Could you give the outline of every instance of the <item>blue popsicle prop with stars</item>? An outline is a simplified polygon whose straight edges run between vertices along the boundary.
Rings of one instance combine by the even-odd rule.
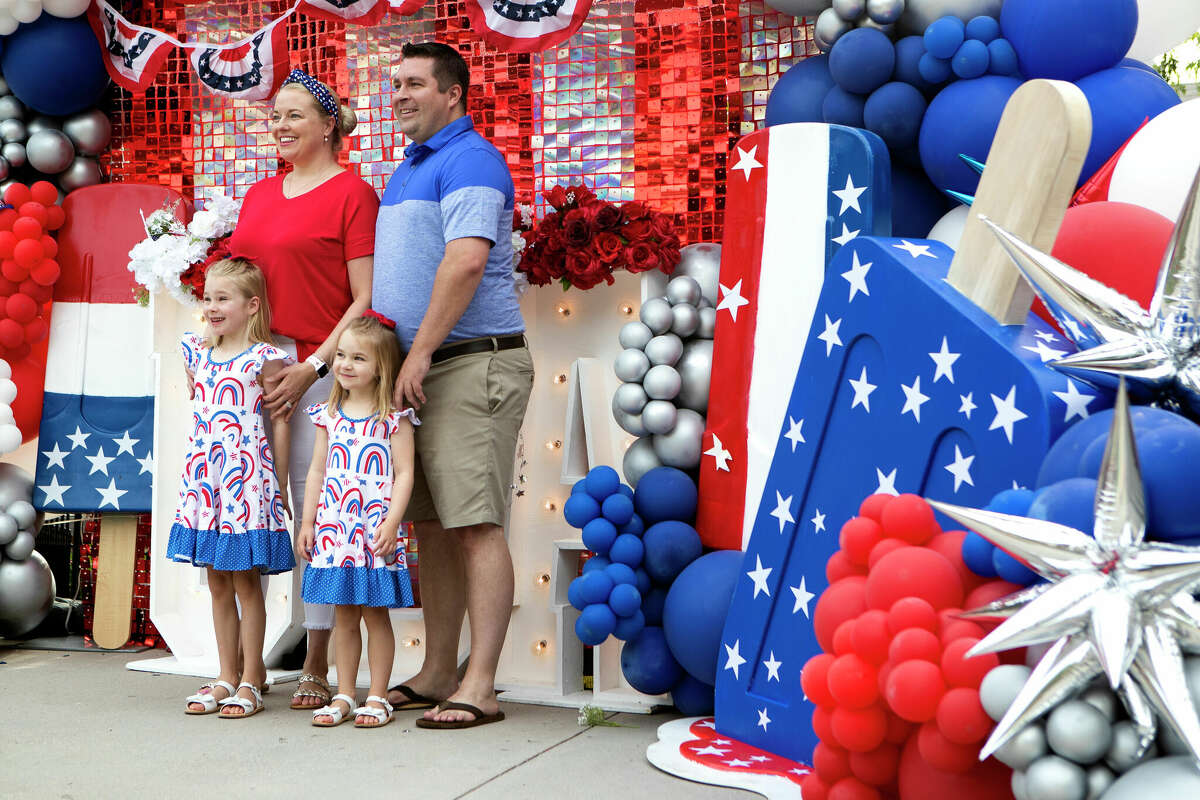
[[[1066,426],[1112,404],[1110,395],[1051,370],[1046,363],[1075,348],[1038,317],[1029,316],[1024,325],[1003,325],[947,281],[954,253],[940,242],[858,237],[842,248],[831,262],[794,386],[723,633],[716,690],[716,719],[719,732],[793,759],[809,761],[817,740],[811,726],[813,705],[803,697],[799,672],[808,659],[820,652],[811,621],[816,602],[827,585],[825,563],[838,547],[838,531],[868,494],[909,492],[966,505],[983,505],[1000,489],[1033,484],[1043,455]],[[982,181],[977,205],[996,214],[1000,196]],[[1001,147],[989,156],[989,170],[1012,168]],[[1069,197],[1064,174],[1052,181],[1063,210]],[[1011,306],[1010,298],[1000,298],[993,308]],[[1049,112],[1045,124],[1062,122]]]

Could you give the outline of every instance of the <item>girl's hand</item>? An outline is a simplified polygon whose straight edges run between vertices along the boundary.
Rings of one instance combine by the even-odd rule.
[[[372,549],[374,554],[386,560],[390,560],[397,548],[397,526],[386,523],[380,525],[377,529],[373,538],[374,542]]]
[[[286,485],[280,483],[280,489],[279,493],[281,497],[283,510],[288,517],[293,516],[290,508],[290,502],[288,498],[288,493]]]
[[[264,403],[272,417],[282,413],[284,419],[289,421],[298,408],[302,396],[317,379],[316,372],[310,364],[301,362],[283,368],[268,376],[263,376],[263,385],[265,390]]]
[[[312,525],[304,525],[301,527],[296,550],[297,556],[306,561],[311,562],[311,556],[315,541],[315,532]]]

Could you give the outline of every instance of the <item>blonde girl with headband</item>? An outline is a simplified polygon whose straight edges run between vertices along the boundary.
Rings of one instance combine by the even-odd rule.
[[[186,713],[196,715],[219,712],[222,719],[245,719],[264,709],[260,689],[267,679],[263,655],[266,615],[260,575],[290,571],[295,564],[285,519],[288,472],[288,422],[281,413],[273,416],[273,439],[280,445],[274,453],[268,440],[263,406],[264,382],[291,361],[288,354],[271,344],[269,309],[262,272],[243,259],[225,259],[211,266],[205,276],[203,308],[207,329],[205,335],[185,334],[182,345],[192,398],[193,414],[178,507],[167,545],[167,558],[206,569],[220,669],[219,679],[187,698]],[[239,677],[239,644],[244,660]]]
[[[230,242],[231,251],[254,261],[265,274],[267,297],[273,312],[271,331],[280,347],[292,355],[296,361],[267,380],[264,402],[270,411],[290,418],[296,411],[329,396],[332,380],[328,375],[338,338],[347,325],[369,308],[378,197],[372,187],[339,165],[338,156],[344,137],[355,129],[356,118],[331,87],[297,68],[290,73],[269,110],[269,128],[285,170],[250,187]],[[332,696],[326,678],[334,607],[328,605],[305,605],[304,625],[308,633],[307,654],[291,708],[310,709],[328,704]],[[305,478],[316,432],[308,416],[300,413],[291,426],[290,488],[293,508],[304,507]],[[295,642],[281,640],[273,652],[281,652]],[[300,593],[299,575],[293,589]]]
[[[401,358],[393,323],[369,311],[367,315],[350,323],[340,337],[333,365],[335,381],[327,401],[306,408],[318,431],[308,472],[298,554],[310,564],[304,573],[302,595],[305,601],[336,605],[336,656],[339,686],[329,705],[312,711],[314,727],[334,727],[354,716],[357,728],[381,727],[392,720],[392,708],[386,697],[395,644],[388,609],[413,605],[413,596],[399,528],[413,486],[413,426],[419,424],[413,409],[395,410],[391,393]],[[356,680],[361,653],[360,620],[367,627],[370,686],[365,704],[356,708]]]

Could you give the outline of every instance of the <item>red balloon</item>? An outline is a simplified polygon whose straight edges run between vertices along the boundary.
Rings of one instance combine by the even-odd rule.
[[[31,239],[38,240],[43,235],[44,231],[43,227],[34,219],[27,217],[19,217],[13,224],[12,231],[18,239]]]
[[[1023,589],[1022,586],[998,579],[993,579],[981,585],[968,593],[963,605],[968,610],[980,608],[996,600]]]
[[[11,259],[18,241],[15,235],[10,231],[0,231],[0,259]]]
[[[852,637],[856,622],[856,620],[847,620],[840,625],[834,634],[833,641],[833,651],[836,657],[852,653],[854,649]]]
[[[866,566],[872,549],[883,537],[883,532],[879,523],[869,517],[853,517],[842,526],[839,536],[839,541],[842,552],[846,553],[851,562],[860,566]]]
[[[899,747],[895,744],[885,742],[883,745],[867,753],[852,753],[848,755],[849,766],[854,776],[865,783],[875,786],[886,787],[893,783],[897,776],[900,757]]]
[[[20,289],[21,281],[14,282],[10,280],[2,275],[0,275],[0,296],[3,296],[5,299],[13,294],[17,293]]]
[[[49,329],[45,320],[39,316],[34,319],[24,326],[24,332],[23,337],[25,341],[32,345],[42,341],[48,334]]]
[[[27,342],[23,342],[14,349],[7,349],[0,353],[0,357],[7,361],[11,364],[19,362],[26,358],[31,352],[32,348]]]
[[[938,619],[936,611],[930,603],[918,597],[908,597],[897,600],[888,611],[889,619],[889,628],[894,635],[902,631],[911,628],[922,628],[931,632],[938,631]]]
[[[900,548],[909,546],[906,542],[892,538],[887,538],[877,543],[872,549],[868,559],[868,568],[873,569],[878,561],[884,556]]]
[[[55,258],[58,252],[58,245],[56,240],[48,234],[44,234],[40,239],[45,253],[45,257],[51,259]]]
[[[876,668],[854,652],[836,658],[828,672],[828,683],[830,692],[839,706],[854,709],[865,708],[875,703],[879,697]]]
[[[826,577],[830,585],[845,578],[852,576],[864,576],[868,573],[865,565],[856,565],[844,550],[838,550],[826,561]]]
[[[61,268],[57,261],[50,258],[45,258],[30,270],[30,275],[35,282],[43,286],[51,286],[57,281],[61,274]]]
[[[22,293],[18,293],[9,297],[5,304],[5,311],[12,320],[23,325],[31,321],[37,315],[38,305],[31,297]]]
[[[841,623],[847,620],[856,618],[861,612],[866,610],[866,577],[850,576],[831,584],[821,595],[813,614],[814,633],[822,650],[832,652],[833,634]]]
[[[818,706],[813,710],[812,723],[813,730],[819,740],[836,744],[836,739],[834,735],[832,724],[832,707],[827,707]]]
[[[3,197],[4,201],[15,208],[19,208],[23,204],[32,200],[32,194],[29,188],[23,184],[18,183],[14,183],[5,190]]]
[[[888,628],[888,613],[878,610],[870,610],[863,613],[856,619],[852,635],[853,651],[869,663],[878,666],[886,661],[891,640],[891,634]]]
[[[13,252],[13,260],[22,267],[28,270],[39,264],[46,257],[40,239],[25,239],[17,242]]]
[[[882,514],[883,510],[890,502],[894,496],[887,494],[882,493],[870,495],[860,503],[859,516],[870,518],[878,522],[882,520]]]
[[[876,705],[862,709],[834,708],[831,718],[831,722],[835,741],[845,749],[856,752],[868,752],[877,748],[884,740],[887,730],[887,716],[882,707]]]
[[[834,706],[834,699],[829,690],[828,679],[828,674],[830,667],[834,660],[834,656],[827,653],[821,653],[809,659],[802,669],[801,676],[801,683],[805,696],[815,704],[823,706]]]
[[[815,771],[804,776],[801,782],[802,793],[804,800],[828,800],[829,786],[821,780]]]
[[[902,746],[909,740],[917,726],[913,723],[904,720],[892,713],[889,717],[888,730],[885,737],[886,741],[895,744]]]
[[[53,287],[41,285],[31,278],[27,278],[26,280],[22,281],[19,287],[19,292],[29,295],[39,306],[43,305],[51,300],[53,295]]]
[[[948,622],[942,626],[940,637],[941,643],[945,646],[957,640],[967,638],[982,639],[986,633],[977,623],[967,620],[958,619]]]
[[[915,736],[903,749],[899,769],[899,795],[902,800],[1014,800],[1010,789],[1012,770],[992,758],[963,773],[950,773],[936,769],[921,757],[918,741]]]
[[[11,231],[14,223],[19,217],[18,212],[14,209],[10,208],[6,208],[0,211],[0,231]]]
[[[841,780],[829,789],[828,800],[883,800],[878,790],[853,777],[849,777]]]
[[[47,206],[47,216],[46,229],[52,231],[60,229],[65,222],[65,211],[61,206],[55,205]]]
[[[42,204],[35,201],[31,201],[21,205],[18,209],[20,216],[30,218],[36,220],[40,226],[44,228],[47,220],[46,207]]]
[[[848,751],[831,743],[819,742],[814,749],[812,759],[812,765],[816,772],[826,784],[832,784],[851,775],[851,770]]]
[[[894,498],[884,509],[882,515],[882,526],[887,537],[897,538],[915,545],[922,545],[941,530],[937,524],[932,507],[920,496],[913,494],[903,494]]]
[[[898,600],[907,597],[918,597],[926,600],[936,609],[960,605],[963,597],[962,583],[953,565],[939,554],[921,547],[905,547],[888,554],[879,560],[867,580],[866,600],[869,608],[888,609]],[[901,498],[897,498],[888,509],[892,509]]]
[[[978,638],[965,637],[952,641],[945,647],[941,662],[942,672],[947,685],[954,687],[978,688],[987,673],[1000,664],[997,654],[985,654],[967,658],[966,652],[978,642]]]
[[[910,628],[895,635],[889,648],[889,660],[895,664],[913,660],[921,660],[940,665],[942,648],[938,637],[924,628]]]
[[[957,773],[969,771],[978,761],[979,747],[968,744],[958,744],[949,740],[939,731],[937,723],[930,721],[921,726],[916,738],[921,756],[934,767],[940,770]]]
[[[0,319],[0,347],[7,349],[16,349],[25,339],[25,331],[23,326],[14,320],[10,319]]]
[[[32,200],[44,206],[49,207],[55,205],[58,200],[58,192],[54,184],[48,181],[37,181],[30,186],[30,192]]]
[[[17,396],[11,405],[14,413],[15,421],[22,434],[23,441],[27,442],[36,437],[40,426],[43,402],[44,383],[46,368],[46,350],[49,340],[43,340],[32,352],[28,344],[22,344],[19,348],[27,351],[18,359],[9,360],[12,370],[12,378],[18,389]],[[2,320],[1,326],[12,320]]]
[[[951,689],[944,695],[939,704],[936,717],[936,723],[941,734],[952,743],[963,745],[977,745],[985,739],[993,729],[994,723],[981,706],[978,690],[960,687]]]
[[[954,566],[962,581],[965,591],[969,592],[986,581],[987,579],[971,571],[966,565],[961,556],[962,543],[966,536],[966,531],[947,531],[936,535],[925,545],[930,549],[942,555]]]
[[[935,717],[938,705],[945,691],[945,687],[940,669],[936,664],[922,660],[909,660],[895,666],[889,676],[885,693],[886,700],[890,708],[903,719],[913,722],[925,722]]]

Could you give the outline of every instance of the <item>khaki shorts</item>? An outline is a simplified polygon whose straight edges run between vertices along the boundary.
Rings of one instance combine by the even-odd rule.
[[[421,424],[415,428],[416,459],[413,491],[404,519],[414,521],[436,520],[446,529],[483,524],[504,525],[511,496],[515,449],[533,384],[533,363],[527,346],[500,351],[463,355],[433,365],[421,385],[428,402],[417,411]]]

